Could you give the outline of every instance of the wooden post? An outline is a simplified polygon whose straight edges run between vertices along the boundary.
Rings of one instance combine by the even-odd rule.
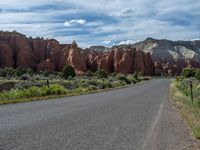
[[[47,79],[47,83],[48,89],[50,87],[49,83],[49,79]]]
[[[193,104],[193,85],[192,81],[189,81],[190,87],[191,100]]]

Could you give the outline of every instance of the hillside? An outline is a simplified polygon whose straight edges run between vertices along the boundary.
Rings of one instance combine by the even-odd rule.
[[[121,45],[116,47],[120,48],[121,47],[126,48],[130,47],[133,48],[137,48],[143,51],[144,52],[150,53],[152,58],[155,63],[155,67],[157,68],[157,72],[162,72],[166,67],[178,72],[180,72],[182,68],[190,66],[190,67],[194,67],[199,68],[200,66],[200,41],[196,40],[197,41],[172,41],[164,39],[159,40],[151,38],[147,38],[146,40],[136,43],[132,45]],[[164,72],[168,73],[165,71],[164,71]]]
[[[145,52],[150,52],[152,57],[155,61],[166,61],[173,64],[179,63],[179,61],[183,59],[188,60],[192,63],[192,65],[200,66],[200,41],[178,41],[162,40],[158,40],[151,38],[147,38],[145,41],[134,44],[133,47],[136,47],[144,51]]]

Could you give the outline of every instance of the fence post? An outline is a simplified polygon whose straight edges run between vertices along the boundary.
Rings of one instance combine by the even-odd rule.
[[[47,79],[47,83],[48,89],[50,87],[49,80],[50,79]]]
[[[191,81],[189,81],[190,88],[191,100],[193,104],[193,82]]]

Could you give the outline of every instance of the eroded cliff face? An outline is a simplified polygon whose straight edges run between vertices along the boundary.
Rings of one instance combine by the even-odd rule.
[[[134,48],[138,48],[144,52],[149,52],[151,55],[151,57],[155,63],[156,73],[156,74],[160,74],[161,72],[167,75],[173,75],[180,74],[181,70],[186,67],[190,67],[199,68],[200,66],[200,42],[199,40],[193,41],[173,41],[162,39],[160,40],[151,38],[147,38],[146,40],[128,46]],[[117,47],[120,47],[127,48],[127,45],[121,45]]]
[[[142,72],[147,75],[154,75],[154,63],[151,58],[150,54],[144,53],[138,49],[132,48],[126,48],[126,49],[115,47],[112,48],[108,51],[94,51],[90,49],[86,49],[84,50],[78,47],[78,45],[74,42],[71,44],[62,45],[57,41],[53,39],[48,40],[40,38],[33,39],[31,38],[26,38],[26,36],[16,32],[0,32],[0,67],[15,67],[30,68],[34,70],[40,71],[44,70],[51,71],[61,71],[66,64],[70,65],[74,68],[77,75],[80,75],[89,70],[94,71],[101,69],[105,70],[110,73],[115,72],[129,74],[127,73]]]
[[[154,63],[151,59],[150,55],[143,52],[134,48],[124,49],[117,48],[113,48],[110,50],[105,52],[93,53],[92,54],[87,52],[87,57],[86,66],[90,66],[87,68],[90,68],[94,70],[101,69],[105,70],[108,72],[114,72],[127,74],[137,72],[142,72],[147,75],[154,75]]]
[[[86,65],[86,61],[85,54],[84,56],[80,48],[78,48],[78,45],[74,42],[73,42],[69,51],[68,57],[67,60],[67,64],[71,66],[75,69],[76,74],[82,74],[87,71]]]
[[[14,59],[13,52],[12,48],[8,46],[8,45],[3,42],[0,41],[0,66],[3,67],[13,67],[14,65]]]
[[[59,42],[53,39],[49,40],[45,40],[41,38],[31,39],[33,38],[27,38],[23,35],[16,32],[0,32],[0,62],[1,62],[0,66],[3,67],[13,67],[30,68],[34,70],[43,70],[60,71],[66,63],[67,57],[67,53],[69,50],[69,46],[63,46],[59,44]]]

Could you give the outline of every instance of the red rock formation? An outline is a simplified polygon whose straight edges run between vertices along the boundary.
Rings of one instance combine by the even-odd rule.
[[[131,57],[131,51],[124,51],[120,49],[115,49],[114,62],[115,72],[119,73],[123,73],[127,74],[129,73],[133,73],[133,59],[135,58]]]
[[[144,58],[145,61],[144,62],[146,70],[145,69],[145,74],[148,75],[154,75],[155,73],[155,69],[153,60],[151,58],[150,53],[145,53]]]
[[[36,38],[37,39],[27,38],[25,36],[16,32],[0,32],[0,67],[16,67],[29,68],[40,71],[42,70],[55,71],[61,71],[66,64],[70,65],[74,68],[77,75],[81,75],[88,70],[95,71],[99,69],[102,69],[110,73],[115,72],[129,74],[127,73],[142,72],[149,75],[154,75],[154,66],[149,54],[146,54],[142,51],[131,48],[124,49],[116,47],[113,48],[108,51],[94,51],[89,49],[83,50],[77,46],[78,45],[74,42],[71,44],[59,44],[59,42],[53,39],[49,40],[48,39]]]
[[[12,49],[6,44],[2,42],[0,42],[0,66],[3,67],[12,67],[14,66],[13,53]]]
[[[37,71],[45,71],[43,70],[51,72],[55,71],[55,67],[54,63],[52,63],[50,59],[47,59],[41,62],[41,63],[37,65]]]
[[[110,52],[105,52],[98,55],[100,56],[96,57],[97,65],[97,69],[105,70],[106,71],[110,73],[113,72],[113,53],[114,55],[113,51],[108,51]]]
[[[32,43],[32,48],[34,52],[37,57],[36,58],[37,62],[40,62],[46,59],[47,59],[47,45],[48,41],[46,40],[38,39],[38,38],[36,39],[31,39],[30,38],[29,43]]]
[[[155,62],[155,71],[156,75],[160,75],[171,76],[178,75],[180,74],[182,69],[181,68],[181,67],[175,64],[176,65],[168,64],[170,63]]]
[[[86,60],[84,56],[81,52],[81,51],[78,47],[76,43],[77,42],[73,42],[71,47],[69,51],[68,59],[67,60],[67,64],[73,67],[74,68],[77,75],[81,75],[82,74],[87,70],[86,65]]]
[[[140,72],[145,73],[146,70],[145,63],[144,64],[145,60],[144,53],[138,49],[137,49],[134,54],[134,69],[136,72]]]
[[[112,50],[104,52],[97,52],[99,53],[90,52],[87,56],[86,66],[93,71],[98,69],[102,69],[108,72],[115,72],[128,74],[130,73],[134,73],[135,71],[140,72],[141,70],[146,74],[153,75],[154,73],[154,65],[149,54],[145,54],[142,52],[141,51],[141,56],[138,60],[138,55],[136,54],[140,52],[135,49],[122,50],[121,48],[113,48]],[[138,65],[142,64],[142,68],[143,69],[140,68],[141,66]],[[142,59],[142,63],[140,62]],[[135,69],[134,67],[135,65]]]
[[[87,69],[92,71],[96,71],[98,67],[97,66],[97,62],[99,53],[92,51],[87,51],[83,54],[86,56],[84,56],[86,59],[86,65]]]

